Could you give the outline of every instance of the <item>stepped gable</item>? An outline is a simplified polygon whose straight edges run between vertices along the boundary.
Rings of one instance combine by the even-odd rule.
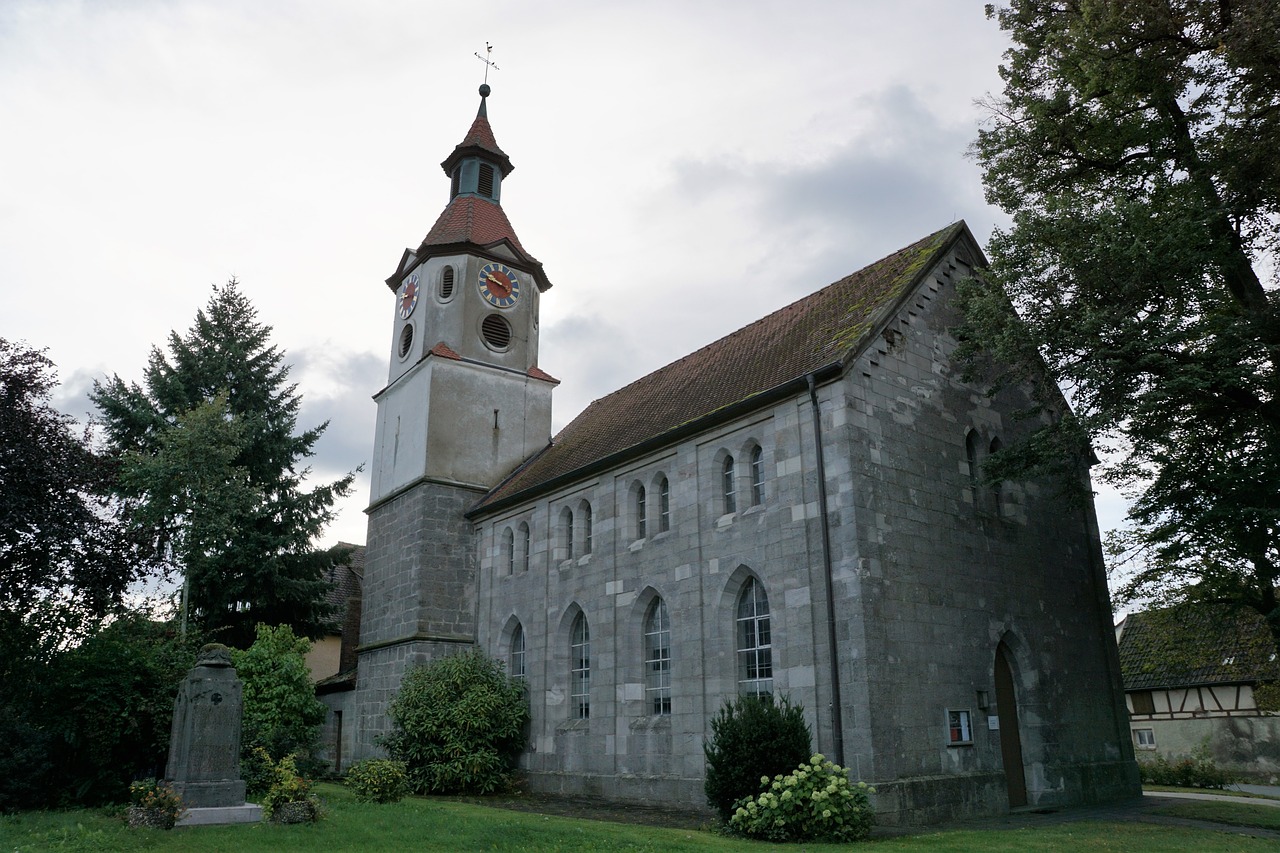
[[[557,435],[544,451],[534,456],[472,508],[471,513],[497,508],[533,491],[590,474],[627,453],[670,441],[724,409],[751,404],[752,399],[821,371],[838,369],[850,354],[857,351],[902,297],[956,239],[969,231],[962,220],[884,258],[592,403]]]

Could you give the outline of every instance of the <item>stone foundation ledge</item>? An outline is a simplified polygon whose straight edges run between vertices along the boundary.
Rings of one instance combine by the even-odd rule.
[[[176,827],[255,823],[262,820],[263,812],[261,805],[245,803],[237,806],[206,807],[188,809],[176,822]]]

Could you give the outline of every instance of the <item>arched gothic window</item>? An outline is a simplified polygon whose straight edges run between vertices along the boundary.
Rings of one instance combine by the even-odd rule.
[[[574,555],[574,522],[572,510],[566,507],[562,510],[560,518],[560,542],[562,551],[561,559],[573,559]]]
[[[736,512],[736,500],[734,466],[734,460],[732,456],[725,456],[722,468],[722,489],[724,514]]]
[[[1000,516],[1002,511],[1002,491],[1000,482],[993,482],[991,485],[993,511],[996,516]],[[1002,443],[998,437],[994,437],[989,446],[989,453],[993,455],[999,452],[1002,448]]]
[[[757,579],[753,578],[748,581],[739,598],[737,609],[737,644],[739,693],[760,695],[773,693],[771,636],[769,604],[763,587]]]
[[[513,533],[510,528],[506,528],[503,536],[502,555],[505,561],[506,574],[510,575],[514,574],[515,562],[515,542]]]
[[[644,485],[638,485],[635,494],[635,521],[636,539],[644,539],[647,535],[647,510],[646,491]]]
[[[666,607],[661,598],[656,598],[648,609],[644,625],[644,644],[646,683],[646,698],[652,715],[667,715],[671,713],[671,633]]]
[[[584,614],[579,612],[574,620],[571,631],[570,662],[571,706],[574,719],[588,719],[590,715],[590,701],[589,697],[590,679],[590,639],[587,621]]]
[[[762,448],[756,444],[752,450],[750,459],[751,471],[751,499],[753,507],[764,503],[764,468]]]
[[[658,528],[659,532],[666,532],[670,530],[670,490],[668,480],[664,475],[659,479],[658,486],[659,497],[658,518]]]
[[[592,553],[593,547],[593,515],[591,505],[584,501],[580,507],[579,513],[582,525],[582,552],[584,555]]]
[[[512,634],[508,662],[508,670],[511,677],[522,680],[526,679],[525,648],[525,636],[521,625],[517,623]]]
[[[530,530],[527,523],[521,522],[519,526],[519,540],[520,544],[519,557],[519,567],[521,572],[527,572],[529,568],[530,550]]]

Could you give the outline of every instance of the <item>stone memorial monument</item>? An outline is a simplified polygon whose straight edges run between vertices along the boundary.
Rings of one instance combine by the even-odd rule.
[[[245,803],[245,784],[239,773],[242,706],[242,686],[231,663],[229,648],[219,644],[208,644],[201,649],[196,663],[180,687],[176,697],[166,778],[189,810],[177,825],[252,822],[261,819],[261,807]]]

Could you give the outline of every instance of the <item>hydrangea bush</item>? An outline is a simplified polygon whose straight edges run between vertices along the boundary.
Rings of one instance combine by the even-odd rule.
[[[875,817],[868,797],[875,790],[862,782],[851,784],[845,769],[826,760],[823,755],[818,754],[789,774],[775,776],[772,781],[766,776],[761,778],[762,794],[739,800],[729,822],[731,828],[748,836],[777,842],[806,841],[844,842],[865,839],[869,834]]]
[[[402,761],[375,758],[361,761],[351,767],[346,776],[346,784],[354,793],[357,799],[362,802],[389,803],[397,802],[409,793],[406,764]]]

